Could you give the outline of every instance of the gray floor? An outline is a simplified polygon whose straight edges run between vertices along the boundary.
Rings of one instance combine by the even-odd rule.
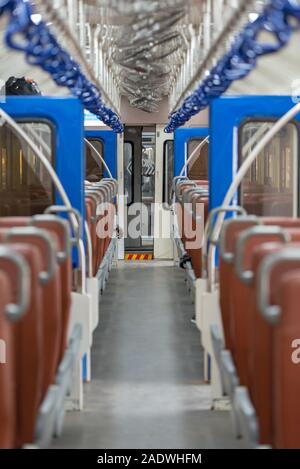
[[[125,263],[112,271],[108,286],[101,303],[101,323],[95,333],[92,360],[93,382],[85,386],[85,408],[83,412],[69,413],[66,418],[63,436],[54,443],[54,448],[138,448],[234,448],[239,446],[233,437],[229,413],[209,410],[209,387],[203,383],[202,366],[202,354],[198,331],[191,321],[193,307],[187,293],[181,271],[169,264],[155,263],[141,264]]]

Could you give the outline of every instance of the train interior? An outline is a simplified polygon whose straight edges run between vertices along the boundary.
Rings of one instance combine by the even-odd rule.
[[[300,127],[299,72],[300,2],[292,0],[5,0],[0,3],[1,56],[0,151],[0,449],[163,449],[300,449],[300,324],[299,315],[300,259],[299,176]]]

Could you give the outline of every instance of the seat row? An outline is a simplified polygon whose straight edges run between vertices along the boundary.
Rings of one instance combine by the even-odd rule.
[[[92,262],[92,268],[93,276],[97,276],[96,275],[108,249],[113,236],[113,234],[115,227],[115,219],[116,209],[115,200],[117,193],[117,182],[112,179],[103,179],[98,183],[93,183],[86,181],[85,186],[85,197],[86,219],[91,240],[92,254],[91,252]]]
[[[209,202],[208,181],[192,181],[185,178],[175,178],[175,184],[174,188],[176,197],[175,214],[177,219],[179,236],[183,244],[187,257],[190,261],[196,278],[201,277],[202,269],[202,248],[204,232],[204,228],[208,215]]]
[[[75,268],[73,253],[75,244],[79,247],[78,235],[69,220],[56,215],[70,211],[61,205],[47,208],[45,215],[0,217],[0,423],[0,448],[19,448],[33,444],[38,447],[47,447],[53,435],[61,434],[66,401],[69,396],[71,408],[81,408],[80,398],[82,391],[76,391],[82,379],[81,357],[88,353],[92,338],[92,331],[98,322],[99,284],[97,278],[92,279],[96,285],[94,289],[84,294],[76,271],[80,271],[80,266]],[[97,184],[86,184],[86,219],[91,248],[88,252],[93,270],[84,274],[95,277],[107,254],[111,263],[114,252],[111,247],[115,221],[115,208],[116,184],[113,180],[104,180]],[[79,380],[74,386],[74,374]],[[79,214],[71,211],[69,215],[73,214],[80,218]],[[95,318],[93,308],[95,304]]]
[[[300,342],[300,324],[298,311],[300,284],[300,219],[275,217],[238,216],[225,222],[220,236],[220,263],[219,267],[220,287],[220,302],[224,336],[212,326],[212,335],[215,357],[219,367],[224,392],[231,397],[237,434],[245,436],[252,446],[265,445],[274,448],[300,448],[299,422],[300,418],[300,370],[295,349]]]
[[[68,222],[54,215],[39,215],[31,217],[14,217],[0,218],[0,337],[3,347],[0,368],[0,448],[19,448],[35,442],[42,437],[44,429],[39,429],[39,424],[43,418],[43,406],[49,406],[54,402],[53,393],[59,392],[58,380],[60,367],[64,362],[70,344],[68,340],[70,336],[69,323],[71,300],[71,278],[72,274],[71,253],[71,240]],[[54,419],[58,417],[53,409]]]

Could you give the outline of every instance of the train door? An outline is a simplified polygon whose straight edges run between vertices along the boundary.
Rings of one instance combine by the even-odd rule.
[[[164,126],[156,125],[156,163],[155,186],[155,201],[154,224],[154,257],[157,259],[173,259],[173,244],[171,238],[171,231],[172,219],[171,215],[172,199],[172,192],[174,172],[174,143],[173,134],[166,134],[164,131]]]
[[[257,143],[270,128],[272,124],[294,106],[293,97],[281,96],[249,96],[247,97],[228,97],[216,99],[211,106],[210,123],[212,131],[211,148],[211,163],[210,206],[213,208],[221,205],[228,189],[241,163]],[[243,205],[249,213],[261,216],[299,216],[299,167],[298,163],[300,134],[300,116],[298,115],[277,134],[252,165],[244,179],[239,191],[235,197],[235,202]]]
[[[155,127],[145,126],[126,126],[124,136],[124,192],[127,224],[126,228],[125,247],[126,251],[140,251],[152,252],[154,243],[154,218],[153,213],[155,194],[155,152],[156,148],[155,143],[156,138]]]

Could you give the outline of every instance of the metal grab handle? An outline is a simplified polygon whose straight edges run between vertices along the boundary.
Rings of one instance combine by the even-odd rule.
[[[114,196],[114,191],[111,185],[100,183],[96,185],[95,185],[88,190],[92,191],[96,192],[95,193],[104,191],[106,196],[107,202],[109,202],[113,200]]]
[[[185,181],[188,181],[188,178],[185,176],[177,176],[173,178],[172,185],[172,203],[175,204],[175,203],[178,199],[178,186]]]
[[[198,189],[194,189],[194,193],[198,195],[198,194],[201,195],[207,195],[207,196],[209,195],[209,191],[205,188],[196,188]]]
[[[39,273],[39,277],[40,283],[44,285],[51,281],[55,275],[56,265],[56,248],[53,240],[49,234],[42,229],[37,228],[29,226],[30,227],[18,227],[10,229],[5,235],[5,241],[9,242],[14,239],[19,238],[31,238],[33,237],[41,239],[47,246],[47,262],[48,260],[47,270]]]
[[[189,181],[189,179],[185,176],[177,176],[173,178],[173,182],[172,187],[174,194],[176,191],[176,186],[181,182],[185,181]]]
[[[115,197],[116,193],[116,187],[115,185],[111,179],[109,179],[105,178],[101,180],[98,186],[99,187],[103,187],[109,189],[110,193],[110,198],[112,199]]]
[[[178,202],[180,202],[182,201],[182,197],[179,194],[179,187],[182,185],[191,186],[195,188],[197,187],[196,183],[194,181],[188,180],[183,182],[182,183],[182,184],[177,183],[175,187],[175,195]]]
[[[211,237],[214,233],[214,220],[217,215],[221,213],[236,213],[240,214],[240,218],[247,215],[246,211],[243,207],[237,206],[221,206],[215,208],[210,211],[204,232],[203,244],[202,253],[202,277],[207,279],[208,273],[207,261],[208,255],[208,249],[209,241],[214,246],[218,244],[219,240],[217,239],[211,239]],[[220,238],[220,251],[222,251],[222,235]]]
[[[286,243],[290,240],[290,236],[280,227],[276,226],[255,226],[241,233],[237,243],[235,261],[235,267],[236,273],[239,279],[244,283],[249,284],[253,280],[254,272],[249,270],[244,271],[243,267],[243,263],[245,250],[245,246],[248,240],[257,236],[272,236],[270,235],[278,236],[282,241]]]
[[[117,195],[118,191],[118,182],[117,180],[113,178],[114,179],[110,178],[104,178],[99,182],[103,183],[102,182],[106,183],[107,182],[114,185],[115,190],[114,195],[115,196]]]
[[[94,196],[94,200],[96,200],[98,206],[100,204],[108,203],[108,194],[107,190],[103,187],[97,189],[99,190],[93,189],[89,189],[85,191],[85,194],[88,195],[92,195]]]
[[[93,220],[93,223],[96,223],[98,221],[99,211],[100,209],[101,214],[106,208],[107,204],[109,204],[113,202],[107,200],[108,196],[107,190],[103,187],[96,190],[89,190],[85,192],[85,195],[92,197],[96,204],[96,216]]]
[[[192,204],[192,215],[195,220],[197,220],[198,216],[197,218],[196,208],[198,203],[205,203],[202,201],[198,201],[196,200],[191,202]],[[199,195],[203,197],[207,197],[209,196],[209,192],[205,189],[195,189],[194,193],[195,195]]]
[[[195,189],[193,188],[195,187],[190,187],[192,188],[185,189],[183,195],[182,193],[182,197],[181,202],[182,200],[183,204],[187,204],[190,203],[188,199],[191,193],[193,193]]]
[[[234,253],[226,252],[226,233],[228,228],[231,224],[236,222],[236,219],[229,219],[231,220],[226,220],[223,225],[220,235],[219,248],[220,254],[223,260],[227,263],[232,263],[234,257],[233,254]],[[258,217],[254,216],[250,215],[252,216],[241,216],[237,219],[241,225],[244,224],[246,225],[247,223],[252,222],[257,225],[261,225],[261,222]]]
[[[18,273],[17,284],[17,302],[7,304],[5,308],[5,313],[8,319],[13,322],[19,320],[26,312],[29,306],[30,300],[30,270],[28,265],[25,259],[19,254],[8,248],[4,246],[0,246],[0,260],[4,260],[9,262],[14,265],[17,269]]]
[[[108,186],[102,185],[98,185],[97,187],[91,188],[93,187],[88,188],[85,192],[87,194],[94,194],[98,199],[98,204],[106,203],[110,203],[113,199],[111,190]]]
[[[83,232],[83,227],[82,218],[78,210],[72,207],[54,205],[47,208],[46,209],[44,213],[49,214],[66,213],[74,216],[77,222],[78,227],[77,228],[77,232],[75,232],[75,239],[72,239],[72,242],[75,242],[77,245],[81,239],[81,235]]]
[[[69,219],[72,227],[75,233],[75,238],[71,238],[71,242],[77,246],[79,257],[80,268],[81,274],[81,293],[86,293],[86,263],[85,248],[84,243],[82,238],[83,232],[83,223],[82,218],[78,210],[72,207],[66,206],[49,206],[45,211],[46,214],[57,213],[65,213],[69,215]]]
[[[264,319],[271,324],[276,325],[279,321],[282,313],[281,308],[277,305],[269,305],[270,291],[270,279],[273,269],[282,263],[287,262],[298,265],[300,269],[300,248],[290,247],[286,247],[278,252],[271,254],[264,259],[261,264],[258,273],[258,282],[257,305]]]
[[[115,195],[116,195],[118,191],[118,182],[114,179],[104,178],[97,182],[95,182],[85,181],[85,187],[87,188],[89,187],[94,188],[92,187],[96,188],[100,186],[103,186],[108,185],[113,187],[114,196]]]
[[[97,208],[100,203],[100,205],[103,203],[101,199],[101,202],[98,201],[100,200],[99,198],[100,194],[92,191],[85,191],[85,196],[87,196],[95,202],[96,210],[95,216],[91,216],[91,218],[90,220],[92,224],[95,224],[97,220]]]
[[[214,219],[218,214],[223,213],[235,213],[240,215],[241,216],[247,216],[247,212],[243,207],[239,206],[221,206],[211,210],[209,215],[207,224],[208,226],[208,239],[213,245],[217,245],[219,241],[219,239],[214,238],[210,239],[210,238],[213,234],[213,223]]]
[[[108,197],[108,201],[111,202],[113,201],[114,197],[114,191],[112,187],[111,188],[111,184],[107,184],[103,183],[99,188],[100,190],[103,189],[106,191],[107,191]]]
[[[64,249],[57,253],[57,259],[59,263],[64,263],[69,257],[71,253],[71,236],[68,223],[61,218],[54,215],[36,215],[32,217],[31,222],[32,225],[38,224],[42,224],[44,222],[48,223],[59,224],[63,228],[64,234]]]

